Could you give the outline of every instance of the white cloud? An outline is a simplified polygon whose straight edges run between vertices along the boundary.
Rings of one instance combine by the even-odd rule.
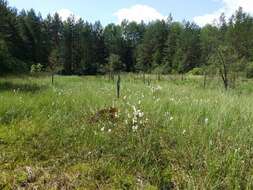
[[[147,5],[144,5],[138,4],[128,8],[124,8],[119,10],[115,13],[114,14],[117,18],[118,19],[118,23],[120,23],[125,19],[129,21],[135,21],[139,23],[142,21],[146,22],[147,23],[151,21],[159,19],[160,20],[167,18],[164,16],[155,9]]]
[[[214,0],[212,1],[217,1],[222,3],[223,4],[222,8],[219,9],[211,13],[200,16],[198,16],[194,17],[194,21],[201,26],[203,26],[208,23],[211,24],[212,24],[215,19],[217,20],[221,14],[222,13],[224,12],[227,17],[229,17],[240,7],[242,7],[244,11],[253,14],[253,0]]]
[[[73,15],[74,15],[76,19],[80,19],[81,17],[73,13],[71,10],[67,9],[61,9],[57,11],[56,11],[62,19],[64,21],[66,21],[68,17],[72,16]]]

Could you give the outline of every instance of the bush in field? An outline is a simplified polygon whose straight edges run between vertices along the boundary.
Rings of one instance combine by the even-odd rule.
[[[170,66],[166,65],[160,65],[156,67],[155,67],[152,72],[154,74],[167,74],[171,73],[171,69],[172,70]]]
[[[38,64],[34,64],[32,65],[30,70],[31,74],[33,74],[42,72],[43,67],[39,62]]]
[[[108,59],[108,63],[106,69],[105,67],[106,71],[107,72],[108,72],[110,76],[111,79],[115,78],[114,77],[114,73],[117,72],[118,72],[124,67],[119,55],[113,54],[111,54]]]
[[[253,63],[250,63],[246,68],[246,77],[249,78],[253,78]]]
[[[203,69],[201,68],[195,68],[191,70],[188,74],[193,75],[203,75]]]
[[[230,87],[234,87],[235,86],[235,82],[237,77],[237,73],[240,68],[239,66],[243,61],[243,59],[240,59],[234,47],[224,45],[220,45],[215,52],[211,56],[209,61],[216,67],[219,74],[223,82],[224,86],[224,87],[226,90]]]

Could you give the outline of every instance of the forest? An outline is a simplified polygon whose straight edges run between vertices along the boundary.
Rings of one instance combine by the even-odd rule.
[[[13,73],[26,73],[39,66],[41,70],[56,73],[68,75],[78,74],[79,75],[91,75],[120,72],[138,72],[166,74],[184,74],[190,72],[197,74],[208,74],[217,73],[221,74],[223,80],[230,80],[231,77],[241,75],[249,77],[253,77],[253,17],[245,12],[239,7],[237,11],[228,19],[223,13],[218,20],[214,21],[212,25],[208,25],[201,27],[192,22],[185,21],[181,22],[174,21],[171,14],[166,20],[159,20],[148,23],[140,23],[124,21],[119,25],[113,23],[103,27],[100,22],[90,23],[81,19],[76,19],[74,15],[63,21],[57,13],[43,18],[40,13],[36,13],[33,9],[27,11],[23,10],[19,11],[14,8],[9,6],[7,0],[0,0],[0,74]]]

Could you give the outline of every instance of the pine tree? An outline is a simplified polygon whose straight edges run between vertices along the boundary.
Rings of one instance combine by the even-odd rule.
[[[64,61],[64,68],[63,73],[66,74],[72,74],[73,72],[73,55],[74,43],[73,36],[75,21],[73,16],[72,16],[67,19],[68,20],[64,23],[63,34],[63,39],[64,43],[63,43]]]

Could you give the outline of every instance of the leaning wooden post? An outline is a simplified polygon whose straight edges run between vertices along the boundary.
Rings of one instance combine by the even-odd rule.
[[[118,74],[117,85],[117,96],[118,100],[120,97],[120,85],[121,81],[120,74]]]
[[[148,80],[148,86],[152,85],[151,84],[151,78],[149,76],[147,82]]]
[[[207,74],[205,70],[204,72],[204,88],[206,88],[207,78]]]
[[[54,72],[52,72],[51,78],[51,82],[53,86],[54,84]]]

